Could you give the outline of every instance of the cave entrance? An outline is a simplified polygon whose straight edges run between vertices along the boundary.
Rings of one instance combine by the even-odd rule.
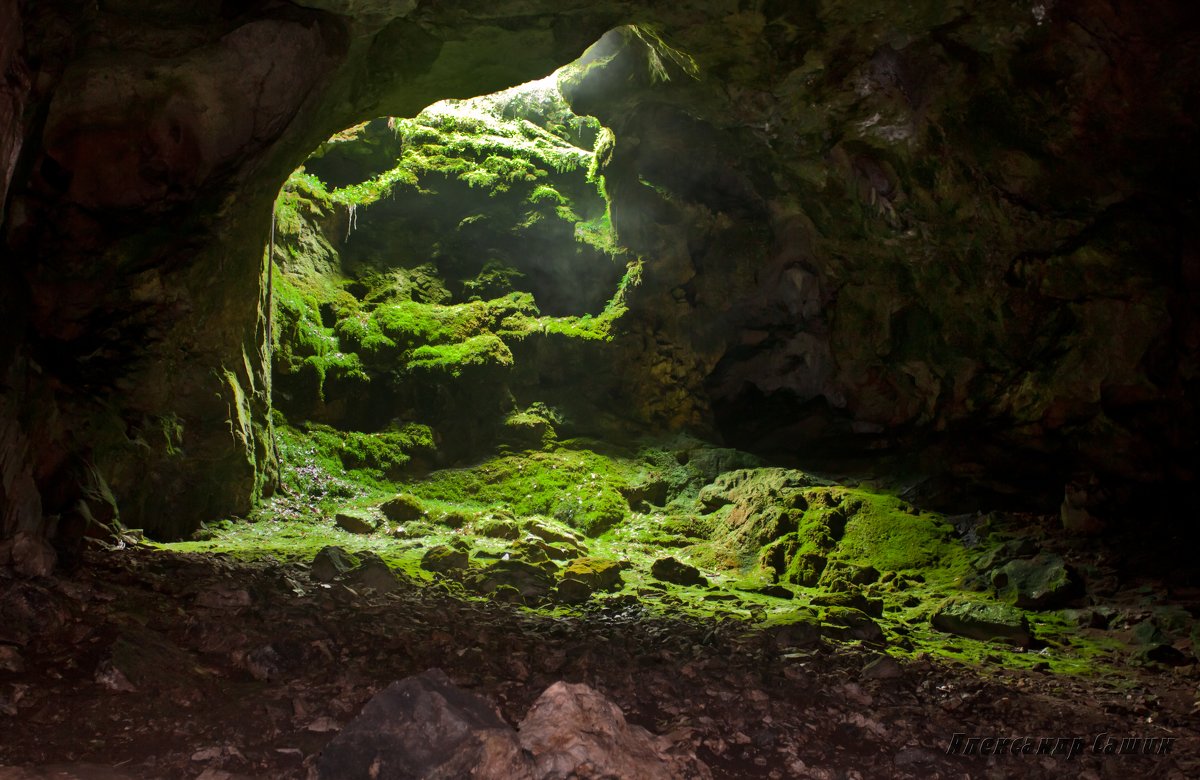
[[[624,37],[616,31],[591,48],[581,60],[543,78],[490,95],[436,103],[412,118],[383,117],[348,128],[324,142],[284,185],[276,205],[272,247],[273,404],[289,421],[328,425],[337,430],[375,434],[423,430],[377,447],[394,455],[343,464],[348,468],[368,466],[390,475],[423,452],[437,450],[441,465],[477,455],[498,441],[519,445],[538,443],[577,376],[570,364],[580,362],[578,343],[607,341],[612,324],[624,311],[624,290],[641,263],[619,244],[612,226],[601,163],[615,139],[595,118],[573,112],[559,85],[620,47]]]

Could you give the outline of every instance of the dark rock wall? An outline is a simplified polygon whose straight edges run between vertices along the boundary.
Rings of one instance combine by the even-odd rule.
[[[202,519],[247,509],[272,480],[262,282],[271,201],[287,174],[330,133],[374,115],[413,113],[437,99],[480,94],[543,75],[624,20],[659,20],[672,43],[696,58],[703,78],[642,76],[591,97],[595,112],[618,134],[609,167],[614,220],[625,242],[651,259],[638,297],[625,370],[638,413],[654,425],[718,429],[742,445],[797,451],[811,440],[897,446],[929,431],[960,436],[980,465],[1030,452],[1062,466],[1130,476],[1191,476],[1195,466],[1197,317],[1195,12],[1186,4],[1080,0],[1050,4],[683,2],[640,4],[542,1],[434,4],[337,0],[239,3],[126,0],[102,4],[0,2],[0,171],[4,196],[2,449],[4,538],[24,527],[66,538],[119,509],[123,522],[161,536],[184,535]]]
[[[943,441],[965,476],[991,470],[1061,482],[1075,470],[1138,480],[1191,479],[1196,469],[1197,319],[1196,220],[1197,13],[1181,6],[1083,2],[1036,6],[1001,3],[907,5],[862,2],[806,6],[772,3],[680,32],[674,42],[699,60],[703,79],[646,77],[646,66],[617,59],[591,72],[573,92],[577,110],[593,111],[618,138],[606,170],[621,239],[649,257],[640,302],[631,302],[647,349],[639,399],[648,418],[712,422],[733,444],[783,452],[877,449]]]

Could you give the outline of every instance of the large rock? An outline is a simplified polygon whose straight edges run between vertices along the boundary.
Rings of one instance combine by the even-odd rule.
[[[425,552],[420,563],[421,568],[431,572],[444,573],[457,570],[465,570],[469,564],[469,556],[467,552],[448,545],[436,545]]]
[[[570,562],[563,570],[562,577],[579,580],[597,590],[618,588],[622,582],[621,565],[618,561],[592,557],[581,557]]]
[[[397,495],[380,505],[380,509],[388,519],[394,522],[407,522],[421,518],[426,511],[421,501],[413,495],[401,493]]]
[[[339,547],[330,545],[323,548],[317,553],[310,565],[310,574],[312,578],[322,582],[330,582],[354,568],[359,562],[359,558]]]
[[[658,739],[643,728],[628,724],[619,708],[599,693],[586,685],[557,682],[548,688],[533,705],[520,726],[520,745],[532,754],[538,778],[569,778],[574,777],[619,778],[623,780],[673,780],[684,776],[664,749],[670,744]]]
[[[392,592],[400,586],[400,582],[394,571],[376,553],[365,551],[359,554],[361,562],[358,566],[346,573],[343,581],[349,586],[361,588],[369,588],[380,594]]]
[[[991,583],[1000,598],[1019,608],[1040,610],[1061,607],[1081,594],[1081,585],[1073,570],[1059,556],[1047,553],[1040,553],[1032,558],[1013,560],[992,572]]]
[[[1023,613],[1006,604],[950,600],[939,607],[930,618],[932,626],[941,631],[979,640],[996,640],[1027,647],[1032,639],[1027,618]]]
[[[483,780],[561,780],[565,778],[607,778],[611,780],[672,780],[712,778],[707,766],[695,759],[673,756],[671,742],[627,722],[620,708],[586,685],[556,682],[539,697],[521,723],[519,736],[485,701],[456,687],[441,670],[434,669],[393,684],[370,700],[359,715],[326,746],[315,765],[318,780],[360,780],[367,777],[394,780],[457,780],[462,777]]]
[[[532,765],[521,749],[515,733],[485,701],[454,686],[444,672],[434,669],[394,683],[368,701],[359,715],[324,748],[317,763],[318,780],[361,780],[365,778],[388,778],[392,780],[450,780],[469,777],[490,780],[530,780]]]
[[[372,534],[376,530],[376,525],[367,513],[354,510],[343,510],[335,514],[335,522],[338,527],[350,533],[364,535]]]
[[[540,567],[515,559],[497,561],[481,571],[468,576],[467,582],[470,587],[478,592],[492,594],[500,590],[514,589],[522,601],[535,601],[543,599],[549,595],[554,586],[553,577]]]
[[[702,586],[707,585],[707,580],[696,567],[679,561],[673,557],[668,556],[657,560],[652,564],[651,573],[654,578],[662,581],[687,586]]]

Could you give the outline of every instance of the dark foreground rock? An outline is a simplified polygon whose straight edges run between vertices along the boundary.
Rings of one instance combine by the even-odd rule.
[[[711,778],[708,768],[699,762],[673,758],[668,752],[671,746],[670,740],[654,736],[644,728],[628,724],[617,706],[587,685],[559,682],[549,687],[534,704],[520,726],[520,742],[534,757],[537,779],[579,777],[627,778],[631,780],[670,780],[683,777]]]
[[[393,684],[370,700],[359,715],[322,752],[316,768],[319,780],[360,780],[364,778],[392,778],[396,780],[473,777],[483,780],[522,780],[532,777],[529,759],[522,753],[514,731],[481,699],[454,686],[443,671],[431,670]]]
[[[521,724],[519,736],[486,701],[455,686],[444,672],[435,668],[393,684],[368,702],[361,712],[322,752],[316,768],[318,780],[359,780],[363,778],[429,780],[471,777],[481,780],[544,780],[591,777],[618,780],[673,780],[677,778],[712,778],[706,766],[697,760],[669,755],[672,742],[627,723],[619,707],[585,684],[555,683],[538,698]]]

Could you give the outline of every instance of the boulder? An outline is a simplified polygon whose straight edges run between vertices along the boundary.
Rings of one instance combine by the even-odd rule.
[[[582,557],[574,560],[565,567],[562,574],[563,578],[570,578],[579,580],[597,590],[614,589],[622,584],[621,564],[616,561],[592,557]]]
[[[447,573],[451,571],[467,569],[469,565],[469,556],[466,552],[447,545],[438,545],[426,551],[421,560],[420,567],[425,570],[440,573]]]
[[[932,626],[941,631],[979,640],[996,640],[1027,647],[1032,641],[1028,621],[1023,613],[1007,604],[965,601],[952,599],[942,604],[931,617]]]
[[[552,527],[535,516],[522,522],[521,527],[527,533],[549,543],[565,543],[578,547],[581,543],[580,538],[573,532]]]
[[[988,572],[1017,558],[1029,558],[1038,552],[1038,545],[1031,540],[1022,538],[1008,540],[979,554],[973,559],[972,564],[976,569],[982,572]]]
[[[673,557],[665,557],[655,561],[650,569],[653,577],[661,581],[687,586],[705,586],[709,583],[696,567],[679,561]]]
[[[335,516],[335,522],[338,527],[350,533],[365,535],[373,533],[376,526],[372,519],[364,512],[353,510],[340,510]]]
[[[1184,666],[1192,662],[1188,655],[1172,645],[1165,643],[1143,645],[1135,649],[1130,658],[1132,663],[1140,665],[1151,663],[1156,663],[1168,666]]]
[[[594,591],[592,587],[578,579],[566,578],[559,581],[554,595],[556,600],[568,604],[577,604],[585,602],[590,598]]]
[[[515,540],[521,537],[521,530],[514,521],[505,519],[486,519],[476,523],[475,530],[477,534],[484,537],[508,540]]]
[[[868,643],[877,644],[884,642],[884,634],[882,629],[869,615],[858,609],[839,606],[832,606],[825,609],[824,619],[832,628],[827,629],[827,634],[840,639],[860,640]]]
[[[421,518],[425,513],[425,508],[419,499],[409,494],[401,493],[381,504],[379,508],[391,522],[407,522]]]
[[[534,703],[519,727],[521,746],[533,756],[536,777],[549,779],[574,777],[621,778],[644,780],[670,780],[684,776],[666,751],[670,744],[641,727],[628,724],[619,708],[599,693],[586,685],[557,682],[548,688]]]
[[[330,582],[358,565],[359,559],[354,555],[337,546],[326,546],[319,551],[310,565],[310,574],[313,579],[323,582]]]
[[[879,680],[886,679],[894,679],[903,676],[903,669],[895,658],[886,654],[881,654],[866,664],[861,671],[862,678]]]
[[[394,572],[383,560],[373,553],[369,552],[360,553],[361,564],[345,575],[344,582],[351,587],[366,588],[372,589],[379,593],[389,593],[399,588],[400,582]]]
[[[1073,570],[1067,566],[1060,556],[1047,553],[1040,553],[1032,558],[1013,560],[992,572],[991,583],[999,598],[1019,608],[1041,610],[1061,607],[1081,594],[1080,583]]]
[[[820,642],[823,633],[820,620],[816,613],[806,607],[785,615],[773,618],[764,628],[764,633],[770,637],[779,651],[784,652],[794,648],[811,646]]]
[[[546,571],[539,567],[516,559],[498,561],[470,576],[468,583],[473,590],[486,594],[493,594],[500,588],[506,586],[514,588],[525,601],[545,598],[554,587],[553,579]]]
[[[318,780],[358,780],[369,777],[383,777],[399,780],[469,777],[492,780],[527,780],[533,777],[531,763],[522,750],[515,733],[485,701],[454,686],[444,672],[434,669],[392,684],[367,702],[359,716],[349,723],[322,751],[315,768]]]
[[[537,699],[516,731],[506,724],[486,701],[455,686],[441,670],[434,669],[394,683],[368,701],[361,711],[322,751],[315,766],[317,780],[355,780],[378,777],[393,780],[449,780],[466,777],[485,780],[555,780],[562,778],[623,778],[643,780],[711,780],[711,771],[698,759],[677,757],[671,752],[672,742],[626,722],[620,708],[586,685],[556,682]]]

